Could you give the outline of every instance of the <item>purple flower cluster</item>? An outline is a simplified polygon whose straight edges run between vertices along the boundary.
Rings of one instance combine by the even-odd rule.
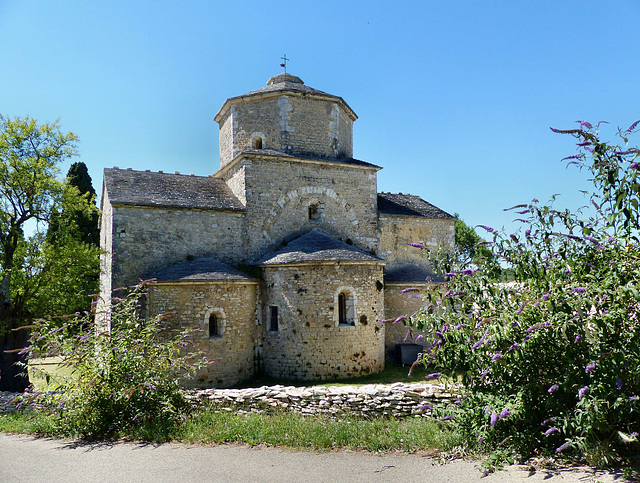
[[[578,394],[579,399],[582,399],[586,393],[589,389],[589,386],[583,386],[583,387],[579,389]]]
[[[588,373],[595,369],[596,367],[596,362],[595,362],[588,364],[585,368],[585,372]]]

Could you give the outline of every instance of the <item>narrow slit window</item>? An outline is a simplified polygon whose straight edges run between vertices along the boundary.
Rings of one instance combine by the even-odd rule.
[[[342,325],[346,325],[347,323],[346,312],[347,314],[346,300],[346,296],[344,293],[340,293],[338,297],[338,302],[339,324]]]
[[[279,330],[278,307],[276,306],[270,306],[269,309],[269,330],[273,332],[277,332]]]

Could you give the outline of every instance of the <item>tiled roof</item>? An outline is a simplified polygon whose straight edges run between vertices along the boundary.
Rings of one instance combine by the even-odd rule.
[[[328,158],[313,156],[308,156],[296,154],[291,154],[272,149],[250,149],[242,151],[242,154],[268,156],[289,158],[323,162],[340,164],[344,164],[382,169],[382,168],[376,165],[363,161],[351,158],[344,157],[342,158]]]
[[[304,95],[314,95],[332,99],[344,106],[352,117],[353,121],[357,119],[357,115],[344,100],[342,97],[333,95],[307,86],[300,78],[287,73],[283,73],[270,78],[266,86],[256,90],[241,95],[228,98],[223,105],[214,118],[218,122],[223,112],[231,105],[239,101],[252,97],[276,95],[281,92],[285,93],[289,92],[294,93],[300,93]]]
[[[151,276],[150,278],[155,278],[158,282],[199,281],[253,281],[253,278],[213,258],[203,257],[191,259],[166,268]]]
[[[382,214],[401,215],[431,218],[441,218],[439,219],[453,218],[451,215],[431,204],[417,196],[399,193],[398,194],[381,192],[377,195],[378,212]]]
[[[326,262],[340,261],[347,262],[376,262],[383,263],[381,259],[363,252],[349,245],[317,231],[312,231],[295,239],[282,248],[266,255],[253,263],[257,265],[271,265],[301,263]]]
[[[330,97],[338,98],[338,97],[305,85],[303,81],[298,77],[286,73],[274,76],[270,78],[266,86],[256,90],[247,93],[240,97],[250,96],[258,94],[274,92],[286,90],[289,91],[295,91],[309,94],[313,94]]]
[[[384,277],[385,283],[405,283],[409,284],[414,283],[439,282],[445,282],[444,278],[437,276],[427,269],[417,265],[408,265],[385,272]]]
[[[244,207],[231,191],[224,181],[218,178],[164,173],[113,168],[104,170],[104,182],[106,191],[111,202],[118,204],[129,204],[145,206],[154,206],[219,210],[244,211]]]

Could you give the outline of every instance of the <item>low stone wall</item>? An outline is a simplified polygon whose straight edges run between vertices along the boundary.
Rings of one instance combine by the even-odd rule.
[[[212,405],[222,411],[245,413],[258,413],[274,410],[287,410],[310,415],[322,414],[333,415],[349,414],[366,417],[387,417],[402,418],[412,416],[430,417],[433,408],[438,405],[454,403],[459,394],[439,383],[427,384],[422,383],[408,384],[398,382],[390,385],[336,386],[320,386],[306,387],[284,386],[280,385],[241,389],[207,389],[194,391],[190,397],[194,402]]]

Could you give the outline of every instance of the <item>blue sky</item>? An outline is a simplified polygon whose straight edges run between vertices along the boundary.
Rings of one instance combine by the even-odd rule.
[[[416,194],[451,213],[458,212],[468,224],[512,228],[513,215],[501,209],[536,197],[543,201],[555,193],[562,193],[558,205],[573,207],[585,203],[577,191],[588,187],[586,174],[565,166],[559,159],[574,153],[573,139],[550,132],[549,127],[572,128],[576,120],[609,121],[604,137],[611,140],[618,126],[624,129],[640,118],[640,1],[422,1],[418,2],[334,1],[313,2],[253,1],[129,1],[0,0],[0,113],[6,116],[29,116],[47,122],[59,118],[62,129],[79,135],[81,158],[88,166],[96,189],[100,191],[103,168],[114,166],[208,175],[219,168],[218,127],[213,118],[225,99],[262,87],[271,76],[281,72],[280,57],[286,52],[289,72],[302,78],[307,85],[343,97],[360,117],[354,126],[354,157],[385,167],[378,175],[378,190]]]

